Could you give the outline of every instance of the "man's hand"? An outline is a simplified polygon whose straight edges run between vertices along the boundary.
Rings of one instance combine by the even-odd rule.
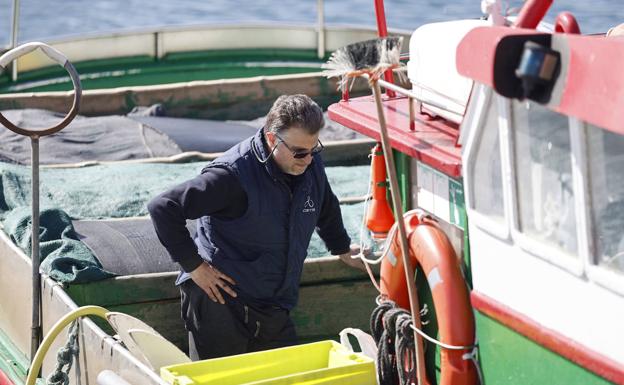
[[[346,253],[342,254],[338,256],[344,263],[350,266],[361,270],[366,272],[366,269],[361,259],[359,258],[352,258],[352,256],[358,255],[360,251],[359,245],[352,244],[350,247],[350,251]],[[366,250],[363,251],[366,253]]]
[[[233,297],[237,296],[235,291],[229,286],[236,284],[234,280],[228,276],[224,274],[207,262],[204,262],[189,274],[196,284],[205,291],[212,301],[221,303],[222,304],[226,304],[220,290],[221,289]]]

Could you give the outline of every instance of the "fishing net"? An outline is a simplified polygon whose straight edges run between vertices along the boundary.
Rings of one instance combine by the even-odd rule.
[[[65,282],[85,282],[109,277],[113,274],[126,274],[130,271],[107,271],[89,248],[80,238],[73,227],[77,220],[138,217],[148,215],[146,206],[151,198],[175,185],[193,177],[205,166],[206,162],[193,162],[182,164],[114,164],[77,168],[43,168],[40,173],[41,237],[42,270],[55,279]],[[0,162],[0,215],[5,231],[24,252],[30,255],[30,167]],[[327,174],[335,194],[339,197],[353,197],[366,195],[369,169],[367,165],[350,167],[327,167]],[[345,227],[353,240],[359,239],[363,203],[351,205],[341,205]],[[308,251],[311,258],[327,255],[327,249],[316,234],[312,240]],[[155,233],[150,237],[146,230],[140,234],[155,248],[160,248]],[[145,263],[144,273],[149,271],[149,263]],[[132,255],[133,250],[128,249],[124,256]],[[134,265],[132,273],[141,271]]]

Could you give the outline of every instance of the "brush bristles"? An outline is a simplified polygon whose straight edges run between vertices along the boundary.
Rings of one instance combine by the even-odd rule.
[[[387,37],[350,44],[335,51],[331,56],[327,63],[323,64],[324,73],[328,78],[337,77],[342,77],[338,85],[339,89],[344,90],[350,77],[355,77],[366,74],[375,79],[379,78],[384,71],[401,66],[400,55],[403,37]]]

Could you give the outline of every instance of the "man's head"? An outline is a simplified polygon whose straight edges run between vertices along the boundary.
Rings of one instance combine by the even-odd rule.
[[[265,137],[270,151],[272,151],[274,160],[281,170],[285,173],[293,175],[298,175],[303,173],[311,162],[313,153],[322,150],[322,145],[318,140],[320,130],[324,124],[322,109],[311,99],[307,95],[298,94],[296,95],[283,95],[276,100],[268,114],[264,130]]]
[[[611,37],[620,36],[624,35],[624,23],[622,23],[608,30],[608,31],[606,34],[607,37]]]

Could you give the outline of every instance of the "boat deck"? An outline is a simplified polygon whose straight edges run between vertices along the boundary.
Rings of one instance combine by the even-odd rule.
[[[390,140],[392,147],[411,157],[423,162],[452,177],[457,178],[461,176],[461,148],[457,143],[460,128],[457,124],[441,119],[432,118],[419,110],[414,113],[414,121],[410,128],[409,101],[407,97],[390,97],[383,95],[383,107],[386,118]],[[380,140],[379,124],[375,102],[372,96],[366,96],[341,101],[328,107],[329,116],[332,120],[372,138]]]

